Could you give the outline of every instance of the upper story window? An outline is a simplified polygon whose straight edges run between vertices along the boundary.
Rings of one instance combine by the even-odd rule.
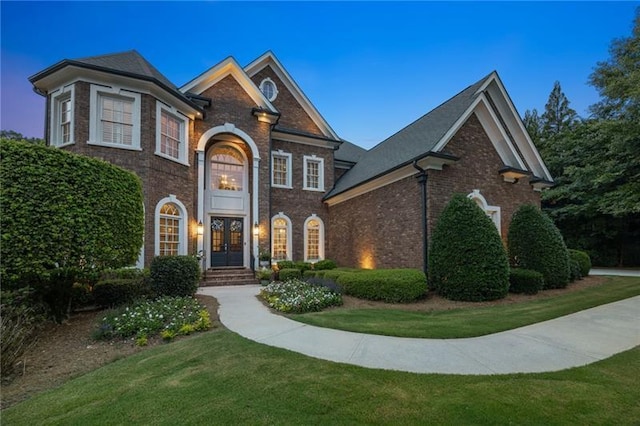
[[[157,101],[156,106],[156,155],[157,155],[188,165],[187,159],[188,145],[188,136],[187,119],[174,110]]]
[[[122,89],[91,85],[90,139],[88,143],[128,149],[140,150],[140,108],[141,98],[139,93],[130,92]]]
[[[267,77],[267,78],[263,79],[260,84],[259,88],[264,95],[269,101],[273,101],[276,99],[278,92],[277,88],[275,84],[271,79]]]
[[[272,186],[284,188],[292,188],[291,167],[291,153],[285,153],[280,150],[272,153]]]
[[[219,190],[242,191],[244,186],[244,176],[245,172],[244,163],[244,158],[239,151],[232,147],[224,146],[216,146],[213,150],[211,157],[211,189]]]
[[[317,191],[324,191],[324,159],[318,157],[314,156],[304,156],[304,173],[303,180],[304,178],[303,189]]]
[[[74,119],[73,121],[74,113],[73,107],[74,103],[74,90],[72,86],[60,90],[52,96],[51,107],[51,145],[56,146],[61,146],[74,143],[73,137]]]

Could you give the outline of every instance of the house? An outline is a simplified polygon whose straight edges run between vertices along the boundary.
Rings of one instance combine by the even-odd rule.
[[[205,268],[256,267],[260,250],[270,251],[274,260],[286,259],[312,261],[330,257],[342,265],[362,267],[425,267],[428,236],[438,216],[453,192],[468,193],[494,222],[504,237],[513,211],[523,203],[539,204],[539,190],[552,185],[552,178],[531,141],[496,71],[491,73],[368,151],[340,138],[306,96],[273,53],[267,52],[243,68],[231,56],[178,88],[135,50],[74,60],[64,59],[29,78],[35,91],[46,97],[46,140],[49,145],[84,155],[100,158],[135,172],[143,182],[145,218],[145,239],[138,264],[148,266],[153,256],[202,253]]]

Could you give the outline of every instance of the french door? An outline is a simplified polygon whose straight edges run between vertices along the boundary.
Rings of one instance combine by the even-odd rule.
[[[223,217],[211,217],[211,267],[243,266],[243,218]]]

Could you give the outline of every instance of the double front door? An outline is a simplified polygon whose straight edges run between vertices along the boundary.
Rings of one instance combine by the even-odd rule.
[[[243,266],[243,254],[244,250],[243,243],[244,239],[243,234],[243,218],[223,217],[211,217],[211,267]]]

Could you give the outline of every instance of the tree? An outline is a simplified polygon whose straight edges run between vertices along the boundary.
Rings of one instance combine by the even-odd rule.
[[[11,130],[0,130],[0,139],[12,140],[21,141],[25,141],[31,143],[40,144],[44,145],[45,143],[44,139],[32,137],[33,138],[28,138],[24,137],[21,133]]]
[[[597,118],[609,119],[640,120],[640,8],[637,8],[631,36],[613,40],[609,50],[611,56],[608,61],[599,62],[590,76],[589,83],[597,89],[602,99],[589,109]]]
[[[526,110],[523,119],[523,123],[529,135],[536,146],[539,147],[542,135],[542,120],[538,113],[537,109],[534,108],[533,110]]]
[[[570,130],[577,120],[578,117],[576,111],[569,107],[569,101],[562,90],[559,82],[556,81],[545,106],[545,111],[541,117],[542,125],[542,136],[547,140],[565,131]]]
[[[494,224],[474,202],[462,194],[455,194],[438,218],[432,237],[429,261],[429,284],[444,297],[454,300],[477,301],[500,299],[506,295],[509,287],[509,273],[508,260],[502,241]]]

